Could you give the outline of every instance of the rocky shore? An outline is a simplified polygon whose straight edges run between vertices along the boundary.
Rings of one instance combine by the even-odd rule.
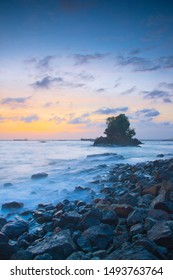
[[[50,204],[40,204],[36,210],[20,212],[17,218],[10,221],[3,217],[0,217],[0,259],[23,260],[53,260],[65,259],[72,260],[98,260],[102,259],[115,260],[129,260],[144,259],[148,260],[169,259],[173,259],[173,159],[162,160],[161,158],[156,161],[136,164],[137,165],[119,164],[115,165],[105,180],[99,181],[94,183],[100,186],[99,191],[100,196],[95,192],[89,188],[85,188],[81,186],[76,187],[75,192],[86,193],[91,194],[92,199],[89,203],[81,200],[64,200],[56,205]],[[1,205],[3,209],[12,209],[16,211],[22,208],[24,204],[15,201]]]

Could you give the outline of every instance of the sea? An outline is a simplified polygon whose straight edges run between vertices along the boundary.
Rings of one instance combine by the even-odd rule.
[[[41,203],[51,203],[55,204],[65,199],[75,200],[76,199],[89,199],[81,192],[74,192],[75,188],[79,186],[90,189],[97,192],[98,182],[105,181],[111,169],[117,164],[135,164],[141,162],[153,161],[161,158],[165,159],[173,157],[173,141],[142,141],[143,145],[136,147],[109,146],[105,147],[97,146],[93,146],[93,142],[89,141],[27,141],[0,141],[0,215],[8,214],[1,209],[3,203],[15,201],[24,203],[23,210],[34,209]],[[34,180],[30,177],[34,174],[41,173],[44,172],[49,175],[45,178]]]

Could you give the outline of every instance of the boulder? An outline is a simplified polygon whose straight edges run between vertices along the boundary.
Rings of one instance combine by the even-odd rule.
[[[45,238],[39,242],[38,241],[35,245],[28,247],[27,251],[32,253],[34,256],[41,255],[46,253],[50,254],[53,258],[54,259],[64,260],[65,259],[71,254],[75,251],[76,251],[76,247],[71,237],[70,232],[69,230],[63,230],[58,233],[52,236]]]
[[[146,210],[142,208],[137,208],[132,212],[130,213],[127,219],[127,224],[129,227],[143,221],[145,219],[146,215]]]
[[[84,236],[89,239],[90,242],[92,246],[98,250],[103,249],[103,250],[107,248],[113,240],[114,233],[114,229],[110,225],[101,223],[100,225],[94,226],[93,226],[89,228],[83,232],[83,236]]]
[[[170,215],[166,212],[164,210],[156,209],[150,209],[150,211],[148,213],[148,217],[152,218],[156,220],[161,220],[159,221],[164,220],[168,220],[170,219]]]
[[[90,242],[89,239],[88,239],[84,236],[83,235],[79,237],[76,241],[76,243],[80,250],[81,250],[86,253],[91,252],[93,251],[91,250],[93,250]]]
[[[112,206],[111,204],[111,209],[114,209],[118,215],[118,216],[123,218],[127,218],[128,216],[133,210],[134,209],[131,205],[127,204],[113,204]]]
[[[8,236],[10,239],[14,239],[17,238],[25,232],[27,232],[29,228],[29,226],[27,222],[23,220],[17,220],[19,221],[9,222],[2,227],[1,232]]]
[[[47,173],[43,172],[41,173],[34,174],[31,176],[32,177],[30,178],[36,180],[34,179],[38,180],[36,179],[42,179],[47,177],[49,175]]]
[[[100,210],[96,208],[97,209],[92,209],[88,211],[88,212],[84,214],[82,219],[79,225],[79,229],[86,229],[92,226],[99,225],[101,221],[102,217],[102,214]]]
[[[109,224],[115,226],[118,224],[119,219],[115,211],[111,210],[106,210],[108,211],[104,211],[103,214],[102,219],[102,223]]]
[[[21,208],[25,205],[21,202],[20,202],[12,201],[14,202],[10,202],[2,204],[2,208],[0,209],[5,210],[7,209],[8,210],[16,210]]]
[[[7,222],[7,220],[5,219],[6,218],[0,217],[0,231],[1,229]]]
[[[0,243],[0,260],[9,260],[11,258],[12,254],[14,254],[16,252],[16,248],[13,246],[5,242],[3,243],[4,242]]]
[[[45,211],[35,211],[33,214],[34,217],[39,224],[42,224],[46,222],[50,222],[52,219],[52,215],[49,213]]]
[[[66,213],[62,214],[59,222],[59,226],[62,227],[66,227],[67,225],[67,228],[69,224],[73,227],[75,227],[81,219],[81,215],[78,212],[74,211],[70,211],[68,212],[64,212]]]
[[[157,245],[165,247],[171,249],[173,249],[173,232],[171,228],[170,227],[169,222],[165,221],[159,221],[148,231],[147,235],[149,240],[154,241]]]
[[[25,250],[20,250],[18,251],[12,255],[10,259],[13,260],[32,260],[33,256],[32,253],[29,252]]]
[[[143,233],[144,229],[143,225],[140,223],[138,223],[134,225],[130,228],[130,234],[131,236],[135,236],[135,235]]]
[[[0,243],[4,243],[7,242],[7,244],[9,239],[8,236],[4,234],[1,232],[0,233]]]
[[[84,252],[78,251],[73,253],[66,259],[69,260],[90,260],[90,257],[86,254]]]
[[[42,255],[38,255],[33,259],[36,260],[52,260],[53,259],[51,255],[47,253],[46,253]]]

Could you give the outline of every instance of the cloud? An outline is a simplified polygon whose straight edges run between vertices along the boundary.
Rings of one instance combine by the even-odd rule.
[[[86,64],[94,60],[101,60],[108,56],[110,54],[108,53],[97,53],[93,54],[85,54],[87,55],[81,54],[74,54],[74,58],[76,62],[75,61],[75,65],[81,65]]]
[[[53,85],[56,83],[60,83],[60,85],[63,81],[64,80],[60,77],[54,77],[46,76],[42,79],[37,81],[30,85],[36,89],[48,89]]]
[[[49,121],[53,121],[57,124],[59,124],[67,120],[65,119],[67,118],[63,118],[55,116],[51,118],[50,117]]]
[[[173,90],[173,83],[171,83],[163,82],[159,84],[159,87],[162,87]]]
[[[120,93],[123,95],[131,94],[132,93],[136,90],[136,86],[135,86],[131,87],[131,88],[126,90]]]
[[[136,55],[140,53],[141,53],[141,49],[137,48],[132,50],[129,52],[129,55]]]
[[[91,122],[88,118],[90,114],[88,113],[86,113],[78,117],[73,118],[70,120],[69,120],[68,124],[89,124],[87,125],[91,124]]]
[[[126,112],[128,111],[128,107],[119,107],[115,108],[103,107],[105,108],[101,108],[95,111],[94,114],[102,114],[104,115],[115,114],[119,112]]]
[[[121,56],[119,56],[118,55],[117,60],[118,65],[123,66],[133,66],[134,70],[134,71],[138,72],[137,71],[141,72],[148,71],[152,71],[156,70],[160,68],[160,65],[153,62],[147,59],[142,57],[132,56],[125,57]]]
[[[38,115],[34,114],[32,115],[30,115],[26,117],[22,117],[18,120],[25,122],[26,123],[31,123],[35,121],[38,121],[40,119]]]
[[[159,61],[163,68],[173,68],[173,56],[163,56],[165,57],[161,57],[160,56]]]
[[[152,91],[145,91],[143,92],[145,100],[146,99],[163,99],[161,100],[165,103],[172,103],[171,97],[173,96],[169,93],[170,92],[158,90],[154,90]]]
[[[56,56],[49,55],[47,56],[46,56],[38,61],[37,63],[37,67],[42,70],[42,69],[46,69],[46,70],[50,67],[50,63],[55,57]]]
[[[105,92],[107,90],[104,88],[100,88],[95,91],[99,92]]]
[[[58,101],[56,102],[49,102],[45,103],[43,107],[46,108],[53,107],[51,106],[56,106],[61,102]]]
[[[27,96],[29,97],[21,97],[13,98],[9,97],[2,99],[1,98],[0,104],[3,105],[7,105],[13,108],[24,106],[26,103],[32,96]]]
[[[160,115],[160,112],[155,109],[151,108],[153,109],[148,109],[147,108],[140,110],[136,111],[136,115],[139,116],[150,118],[152,118]]]
[[[91,74],[85,73],[83,72],[79,74],[78,77],[83,80],[88,81],[94,81],[95,79],[95,77]]]

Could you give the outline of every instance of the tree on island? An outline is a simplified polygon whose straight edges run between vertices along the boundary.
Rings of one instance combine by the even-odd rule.
[[[106,137],[100,137],[95,140],[94,145],[117,145],[132,146],[136,146],[140,144],[143,144],[137,139],[132,137],[136,136],[134,135],[136,134],[134,129],[130,128],[130,123],[127,116],[125,114],[121,114],[116,117],[111,117],[107,118],[106,125],[107,123],[107,128],[105,129],[104,134],[106,134]]]

